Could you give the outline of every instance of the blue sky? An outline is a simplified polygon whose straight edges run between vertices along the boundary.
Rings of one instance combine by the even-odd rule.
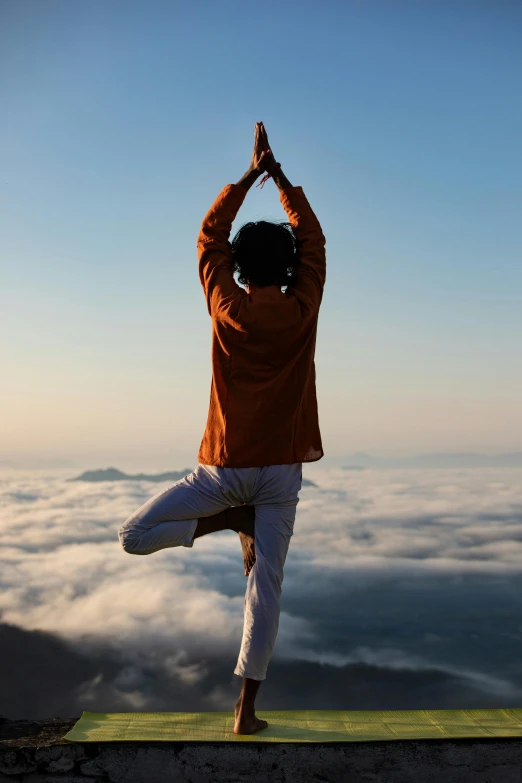
[[[108,460],[154,458],[160,466],[195,460],[206,418],[210,384],[210,324],[197,274],[195,241],[202,217],[224,184],[237,181],[249,164],[255,121],[264,121],[275,153],[292,183],[302,185],[323,226],[327,241],[328,278],[320,319],[316,359],[321,426],[327,456],[356,451],[518,450],[522,448],[522,229],[521,105],[520,100],[522,7],[511,2],[426,2],[224,3],[4,1],[0,9],[0,99],[3,106],[0,251],[2,260],[3,381],[0,398],[5,424],[0,460],[32,456]],[[271,182],[250,192],[234,227],[255,217],[283,218],[277,191]]]

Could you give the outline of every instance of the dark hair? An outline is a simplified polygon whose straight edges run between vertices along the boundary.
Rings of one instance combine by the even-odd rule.
[[[231,244],[234,271],[239,273],[238,279],[241,284],[263,287],[272,285],[285,286],[290,285],[294,278],[298,264],[297,241],[289,222],[280,222],[259,221],[246,223],[238,230]]]

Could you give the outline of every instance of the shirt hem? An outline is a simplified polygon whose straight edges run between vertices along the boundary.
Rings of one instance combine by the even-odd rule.
[[[261,462],[255,461],[249,461],[245,463],[233,460],[213,460],[203,459],[201,455],[198,455],[198,464],[220,467],[235,468],[235,469],[265,467],[272,465],[288,465],[300,463],[305,464],[318,461],[324,457],[324,451],[321,450],[321,455],[313,459],[271,460]]]

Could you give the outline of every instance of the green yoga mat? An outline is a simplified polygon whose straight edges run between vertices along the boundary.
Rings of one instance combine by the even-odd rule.
[[[142,741],[255,742],[351,742],[384,740],[522,737],[522,709],[471,709],[466,710],[370,711],[328,711],[324,710],[296,711],[257,711],[258,717],[268,721],[268,727],[252,735],[234,735],[233,730],[233,714],[229,712],[173,712],[95,713],[86,711],[64,739],[73,742]]]

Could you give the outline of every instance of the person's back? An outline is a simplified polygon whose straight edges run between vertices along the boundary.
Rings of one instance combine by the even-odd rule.
[[[266,727],[268,723],[255,717],[255,693],[266,673],[278,630],[284,566],[293,531],[302,478],[302,463],[320,459],[323,455],[317,410],[314,357],[318,316],[325,279],[325,239],[301,187],[292,187],[271,154],[263,125],[257,124],[252,165],[237,185],[226,185],[205,217],[198,238],[199,272],[212,322],[212,385],[207,425],[198,456],[198,465],[192,473],[154,496],[129,517],[118,532],[122,546],[129,554],[148,555],[168,547],[192,547],[197,538],[217,531],[234,530],[240,537],[247,580],[243,636],[235,674],[243,678],[241,695],[235,706],[233,730],[235,734],[250,734]],[[289,222],[287,226],[262,222],[242,227],[230,245],[229,238],[232,223],[250,187],[264,170],[276,181]],[[246,291],[234,281],[234,270],[248,287]]]
[[[318,316],[325,279],[325,241],[320,225],[300,187],[292,187],[284,175],[275,171],[274,179],[281,192],[281,202],[288,216],[289,226],[295,237],[295,256],[281,254],[280,267],[269,270],[278,280],[273,285],[262,266],[270,263],[256,247],[256,234],[260,237],[264,252],[278,251],[278,232],[274,231],[272,241],[263,241],[267,224],[250,224],[239,231],[238,236],[248,228],[250,236],[247,242],[228,241],[232,223],[247,193],[248,181],[226,186],[219,195],[203,221],[198,239],[199,271],[213,325],[212,361],[213,372],[208,421],[198,456],[199,463],[227,467],[249,467],[315,461],[323,456],[317,409],[314,358]],[[247,292],[236,283],[233,275],[235,268],[248,288]],[[249,250],[256,255],[256,264],[244,256]],[[257,285],[257,277],[264,277],[265,285]],[[292,270],[285,280],[286,269]],[[288,284],[284,293],[280,287]]]

